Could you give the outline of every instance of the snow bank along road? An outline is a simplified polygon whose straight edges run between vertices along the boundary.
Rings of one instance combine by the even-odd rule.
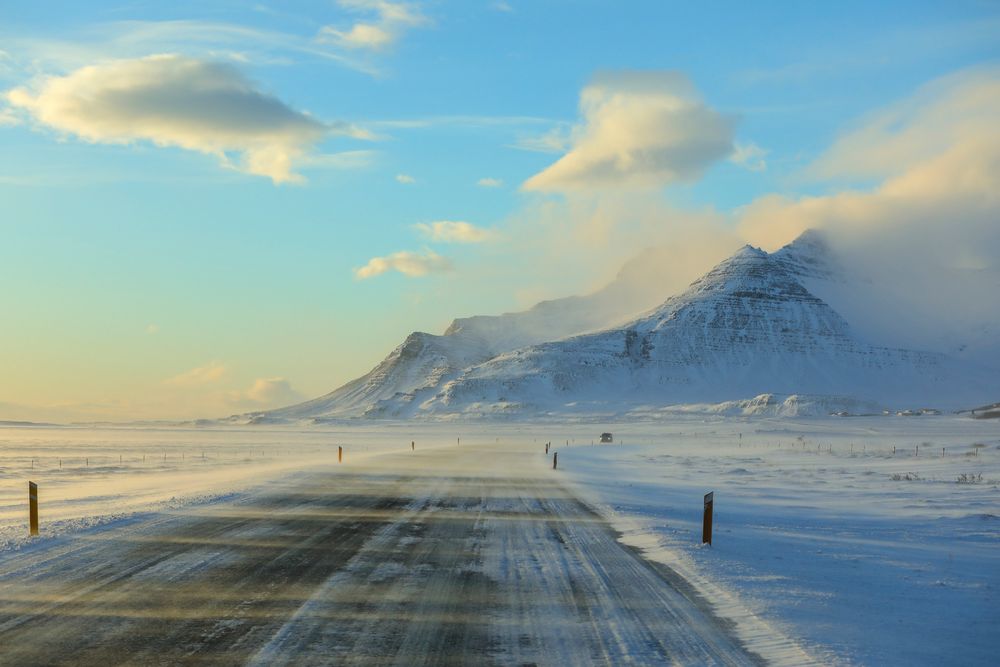
[[[436,665],[459,664],[641,664],[742,665],[762,662],[739,645],[728,629],[677,576],[622,546],[605,522],[565,490],[538,450],[499,445],[442,448],[388,455],[309,474],[296,484],[184,514],[165,515],[37,543],[0,559],[0,664],[359,664]]]

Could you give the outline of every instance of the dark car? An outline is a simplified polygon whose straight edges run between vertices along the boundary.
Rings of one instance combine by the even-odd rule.
[[[608,432],[603,432],[600,437],[600,443],[613,443],[613,438],[612,433]]]

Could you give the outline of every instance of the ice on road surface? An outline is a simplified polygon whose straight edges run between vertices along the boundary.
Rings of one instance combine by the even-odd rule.
[[[698,594],[668,568],[655,566],[621,543],[609,524],[565,489],[539,449],[522,441],[426,448],[372,457],[300,475],[238,499],[168,512],[35,543],[0,560],[0,664],[171,664],[187,661],[212,664],[549,664],[760,664],[761,658],[747,651]]]

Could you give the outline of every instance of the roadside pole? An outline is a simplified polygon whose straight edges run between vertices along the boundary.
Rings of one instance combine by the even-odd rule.
[[[38,500],[37,484],[33,482],[29,481],[29,536],[35,536],[39,535]]]
[[[708,543],[711,547],[712,541],[712,527],[713,515],[714,491],[704,495],[703,533],[702,536],[702,543]]]

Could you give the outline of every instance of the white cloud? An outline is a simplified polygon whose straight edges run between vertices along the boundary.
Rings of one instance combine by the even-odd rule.
[[[815,177],[882,178],[897,174],[962,143],[974,143],[978,137],[995,137],[1000,120],[1000,68],[965,71],[936,80],[920,88],[914,95],[868,116],[860,125],[840,138],[809,170]]]
[[[813,174],[849,178],[882,177],[876,187],[864,190],[845,190],[829,195],[792,198],[773,194],[757,199],[742,211],[741,224],[746,237],[766,247],[779,247],[807,228],[867,229],[899,225],[903,235],[907,226],[944,228],[947,220],[950,235],[960,238],[959,227],[984,218],[996,220],[1000,210],[1000,123],[994,122],[1000,103],[1000,69],[967,72],[933,82],[909,98],[869,117],[868,121],[842,137],[809,168]]]
[[[578,191],[599,188],[657,188],[676,181],[695,180],[710,165],[732,153],[734,121],[705,105],[685,76],[676,72],[615,72],[599,76],[582,91],[580,102],[582,121],[572,132],[572,147],[562,158],[526,182],[523,189],[543,191]]]
[[[397,252],[387,256],[371,258],[364,267],[354,269],[355,277],[360,280],[371,278],[385,273],[389,271],[396,271],[408,277],[421,277],[433,273],[439,273],[450,271],[453,267],[451,260],[426,249],[423,253],[419,253],[408,251]]]
[[[400,173],[395,176],[396,181],[402,184],[414,184],[417,180],[412,176],[404,173]]]
[[[501,179],[490,177],[485,177],[477,180],[477,185],[481,187],[494,188],[498,188],[503,186],[503,182]]]
[[[464,221],[436,221],[429,223],[418,223],[413,226],[431,241],[450,243],[480,243],[496,239],[496,234],[493,230],[481,228]]]
[[[0,127],[18,125],[21,121],[10,108],[0,107]]]
[[[147,325],[145,330],[148,335],[154,335],[158,333],[160,329],[159,324],[151,323]]]
[[[509,3],[502,1],[498,1],[493,3],[492,7],[497,11],[510,13],[514,11],[514,9]]]
[[[370,138],[369,134],[346,123],[325,123],[291,108],[278,99],[259,90],[232,66],[173,55],[159,55],[131,60],[120,60],[84,67],[64,76],[47,77],[31,88],[15,88],[6,94],[9,103],[30,113],[38,123],[94,143],[127,144],[145,140],[160,146],[174,146],[215,156],[225,166],[270,178],[275,183],[302,181],[292,168],[306,158],[315,145],[332,133],[360,138]]]
[[[215,383],[223,378],[227,374],[227,369],[220,361],[212,361],[207,364],[190,370],[165,380],[165,384],[183,387],[191,387]]]
[[[765,158],[767,151],[763,149],[751,142],[752,143],[736,143],[732,154],[729,159],[733,163],[742,166],[750,171],[757,172],[766,171],[767,165]]]
[[[511,147],[525,151],[545,153],[566,153],[572,148],[572,127],[557,124],[554,128],[541,135],[520,135]]]
[[[287,379],[280,377],[258,378],[246,391],[237,391],[228,393],[228,402],[236,406],[260,409],[279,407],[296,403],[304,399],[304,396],[294,389]]]
[[[391,46],[409,29],[427,24],[429,20],[421,12],[418,6],[410,3],[394,2],[387,0],[340,0],[339,4],[348,10],[371,15],[372,19],[355,22],[348,30],[325,25],[320,32],[320,39],[345,48],[378,51],[386,49]]]
[[[772,195],[757,199],[739,213],[740,230],[750,242],[774,250],[809,228],[823,229],[848,275],[864,281],[866,287],[839,305],[849,322],[863,324],[865,337],[877,342],[921,349],[992,349],[993,362],[1000,365],[1000,346],[996,341],[997,315],[1000,311],[1000,152],[1000,123],[987,121],[1000,110],[1000,69],[970,71],[934,82],[911,97],[876,114],[834,143],[831,149],[816,162],[814,173],[837,178],[876,179],[876,185],[818,196],[791,197]]]

